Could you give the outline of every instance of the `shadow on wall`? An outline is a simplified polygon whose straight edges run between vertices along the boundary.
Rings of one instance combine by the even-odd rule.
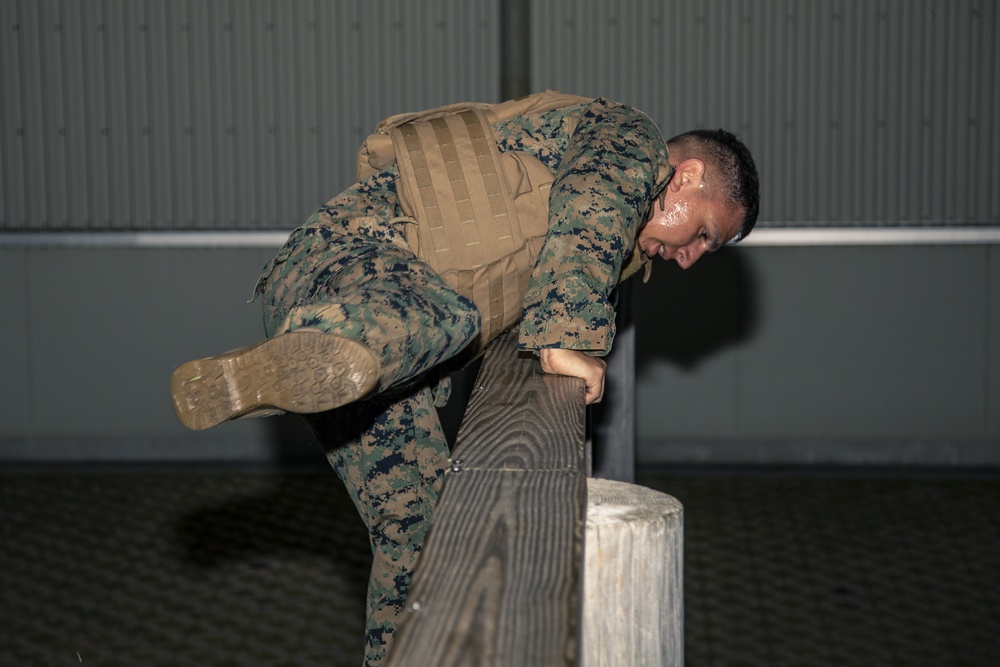
[[[703,258],[687,271],[683,270],[674,263],[656,262],[649,284],[637,280],[633,300],[635,312],[637,366],[641,367],[646,360],[663,359],[686,370],[694,369],[701,361],[722,349],[751,337],[757,323],[758,312],[755,280],[751,269],[742,252],[724,248],[717,253]]]

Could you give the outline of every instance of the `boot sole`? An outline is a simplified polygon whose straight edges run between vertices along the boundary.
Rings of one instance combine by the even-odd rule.
[[[298,331],[279,335],[255,345],[212,357],[186,362],[174,372],[171,379],[171,391],[175,413],[182,424],[191,430],[204,430],[231,419],[247,416],[273,414],[277,411],[312,413],[334,409],[362,397],[374,388],[378,379],[378,361],[366,345],[353,340],[315,331]]]

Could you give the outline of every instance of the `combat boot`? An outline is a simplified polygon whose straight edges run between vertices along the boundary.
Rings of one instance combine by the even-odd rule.
[[[230,419],[277,414],[282,412],[315,413],[333,409],[354,401],[372,391],[378,382],[379,361],[367,346],[354,340],[313,330],[300,330],[276,336],[257,344],[212,357],[186,362],[174,372],[171,379],[171,391],[175,412],[180,422],[189,429],[200,430],[210,428]]]

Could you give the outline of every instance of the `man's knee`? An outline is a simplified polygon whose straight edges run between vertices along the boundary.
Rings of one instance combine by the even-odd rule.
[[[459,349],[463,348],[478,338],[482,328],[482,314],[472,301],[456,293],[456,297],[449,307],[450,320],[447,333],[453,340],[461,340],[460,344],[453,346]]]

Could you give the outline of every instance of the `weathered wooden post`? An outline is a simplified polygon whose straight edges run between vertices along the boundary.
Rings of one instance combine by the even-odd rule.
[[[683,667],[683,516],[681,504],[671,496],[635,484],[589,478],[586,522],[581,667]]]
[[[679,667],[683,664],[682,619],[682,517],[680,503],[667,495],[624,482],[585,478],[589,465],[584,432],[584,386],[580,379],[543,374],[535,360],[516,354],[516,330],[497,339],[488,350],[467,407],[428,541],[415,573],[404,616],[388,659],[388,667]]]

